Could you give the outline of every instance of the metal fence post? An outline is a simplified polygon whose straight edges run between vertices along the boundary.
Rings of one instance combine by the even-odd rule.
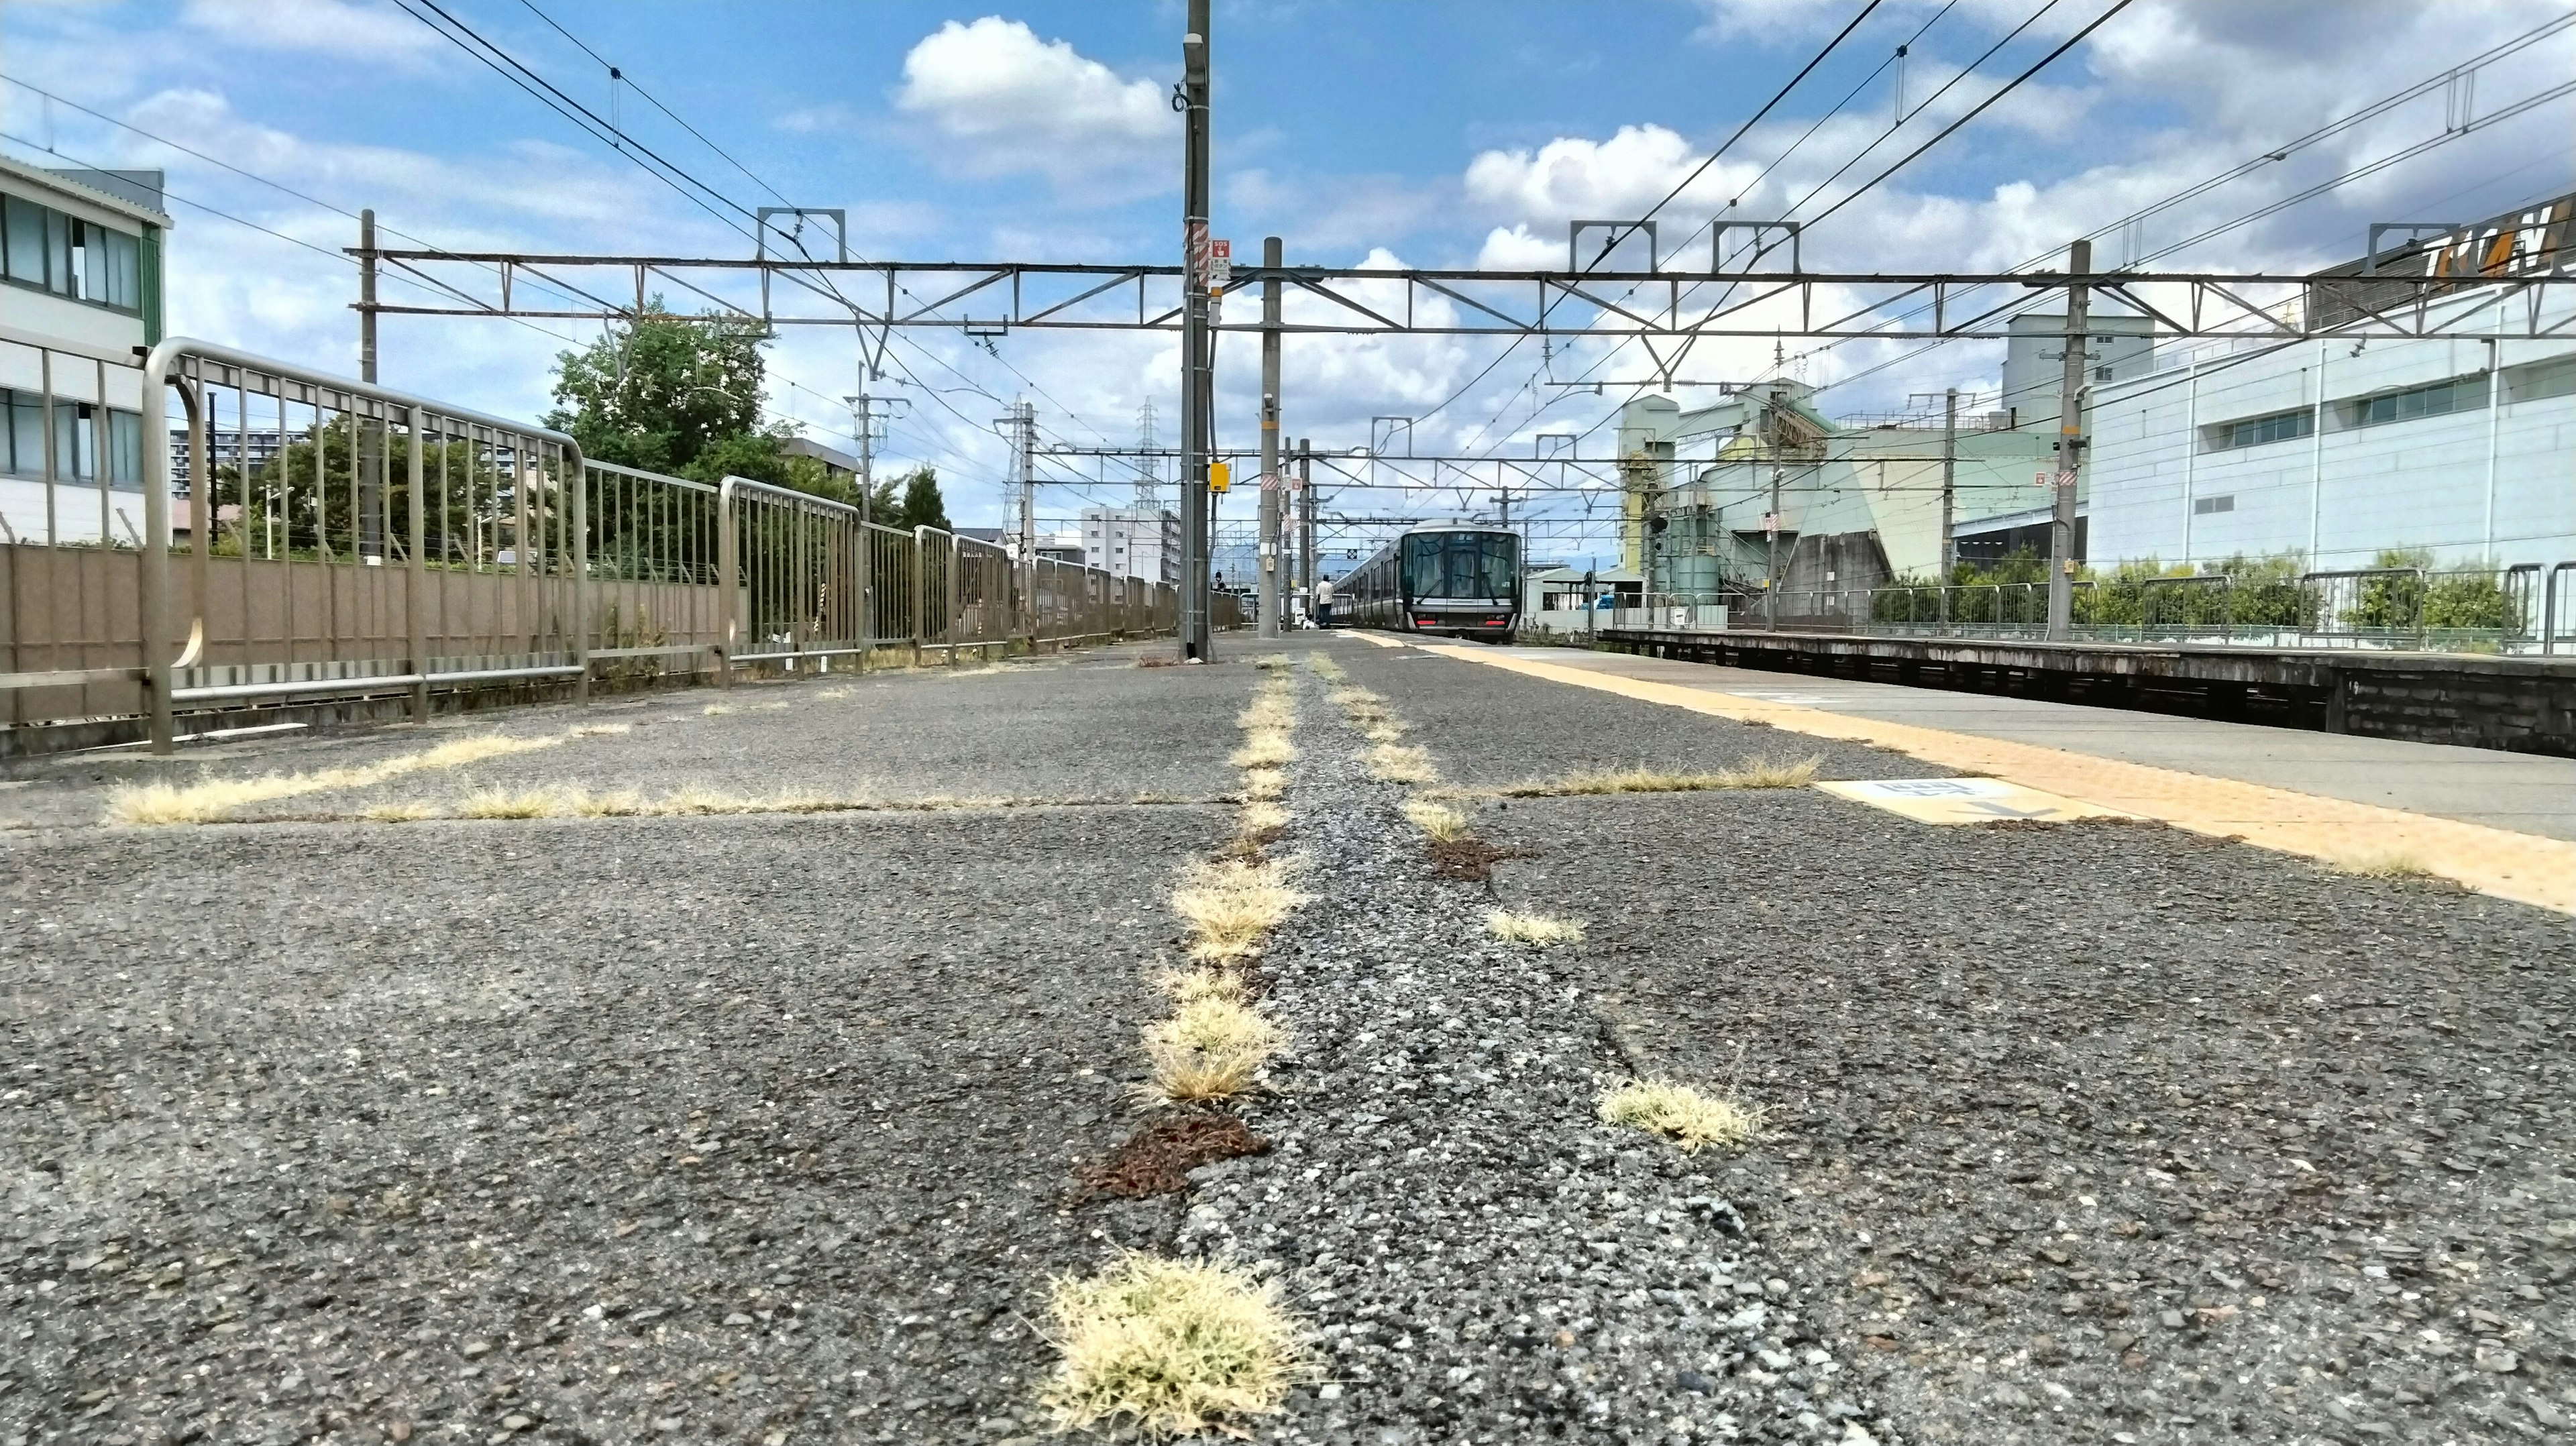
[[[588,491],[586,462],[577,444],[561,444],[558,452],[564,477],[571,485],[572,594],[574,661],[580,670],[575,677],[575,703],[586,706],[590,700],[592,611],[589,602]],[[523,536],[517,543],[523,562],[527,544]]]
[[[145,536],[140,565],[141,646],[148,706],[150,751],[168,755],[175,746],[172,691],[174,674],[168,613],[169,597],[169,441],[165,421],[144,439]],[[169,359],[158,348],[149,356],[143,377],[140,407],[147,424],[166,415],[163,374]]]
[[[952,667],[957,665],[962,629],[962,569],[963,551],[954,533],[947,536],[945,574],[946,614],[944,621],[943,635],[947,645],[947,662]]]
[[[407,516],[409,556],[404,588],[408,643],[415,682],[412,688],[412,722],[425,725],[429,721],[428,642],[425,595],[427,590],[425,541],[424,456],[427,445],[427,420],[422,408],[409,408],[410,423]]]
[[[922,663],[922,642],[928,630],[922,615],[922,604],[930,600],[930,585],[927,581],[927,574],[930,570],[930,545],[921,537],[928,528],[912,528],[912,665],[918,669]]]
[[[733,480],[729,476],[720,483],[718,495],[718,526],[717,533],[719,605],[719,685],[730,688],[734,672],[733,659],[738,649],[738,635],[741,623],[738,604],[739,566],[737,551],[738,535]]]

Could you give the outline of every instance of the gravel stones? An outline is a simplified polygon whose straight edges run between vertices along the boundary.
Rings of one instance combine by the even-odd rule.
[[[1161,1006],[1145,981],[1174,868],[1227,836],[1223,809],[1157,808],[930,815],[79,831],[11,842],[0,1097],[0,1441],[579,1440],[996,1440],[1036,1428],[1034,1390],[1049,1355],[1027,1326],[1049,1275],[1090,1268],[1114,1246],[1163,1249],[1179,1214],[1172,1200],[1068,1205],[1072,1165],[1107,1152],[1133,1119],[1135,1030]]]
[[[1809,792],[1517,801],[1479,826],[1540,856],[1498,866],[1495,887],[1511,905],[1585,912],[1592,943],[1550,961],[1644,1069],[1701,1079],[1743,1070],[1745,1093],[1771,1110],[1776,1142],[1703,1167],[1809,1281],[1830,1283],[1808,1313],[1911,1439],[1955,1443],[2517,1441],[2548,1438],[2576,1388],[2576,1056],[2569,1047],[2576,920],[2434,885],[2338,875],[2296,860],[2169,829],[2070,825],[2034,833],[1927,827]]]
[[[1285,848],[1302,854],[1322,896],[1290,917],[1264,955],[1268,1002],[1299,1041],[1272,1069],[1279,1091],[1249,1109],[1272,1154],[1208,1167],[1176,1244],[1274,1268],[1315,1327],[1320,1373],[1262,1433],[1286,1442],[1872,1440],[1871,1404],[1845,1388],[1842,1364],[1814,1338],[1798,1283],[1773,1264],[1699,1161],[1594,1119],[1596,1091],[1626,1068],[1547,955],[1485,938],[1486,889],[1439,879],[1400,812],[1403,790],[1369,778],[1358,763],[1364,740],[1308,684]]]

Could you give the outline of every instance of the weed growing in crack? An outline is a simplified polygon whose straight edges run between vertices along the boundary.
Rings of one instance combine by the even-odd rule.
[[[1400,784],[1422,784],[1434,782],[1439,776],[1427,753],[1423,748],[1383,742],[1374,745],[1368,750],[1365,761],[1366,772],[1378,780]]]
[[[568,736],[575,738],[582,738],[623,735],[631,732],[633,725],[628,723],[607,723],[578,726],[569,730]]]
[[[1761,1133],[1762,1112],[1728,1098],[1707,1096],[1690,1087],[1660,1080],[1630,1081],[1603,1094],[1598,1103],[1599,1117],[1607,1123],[1638,1129],[1670,1139],[1687,1154],[1712,1146],[1726,1151],[1740,1148]]]
[[[1281,690],[1265,688],[1237,719],[1238,725],[1248,733],[1267,731],[1285,732],[1293,727],[1295,714],[1293,695]]]
[[[517,792],[496,789],[479,791],[468,796],[457,806],[454,816],[465,819],[494,820],[502,819],[521,820],[556,816],[563,803],[559,796],[544,790]]]
[[[2381,850],[2332,859],[2332,866],[2342,872],[2365,877],[2398,880],[2429,880],[2445,878],[2415,854],[2399,850]]]
[[[1253,802],[1274,802],[1284,797],[1286,789],[1286,775],[1283,769],[1275,767],[1258,767],[1247,771],[1245,777],[1245,797]]]
[[[209,780],[185,786],[158,783],[118,787],[109,796],[106,815],[110,821],[138,825],[200,824],[224,821],[237,810],[255,804],[322,791],[362,788],[417,772],[448,769],[480,761],[555,746],[571,734],[521,738],[490,734],[455,739],[423,751],[366,765],[244,780]]]
[[[1248,770],[1281,768],[1296,758],[1296,750],[1286,730],[1273,728],[1249,731],[1243,746],[1232,755],[1230,762],[1236,767]]]
[[[1811,783],[1823,760],[1820,754],[1801,759],[1784,761],[1748,756],[1734,768],[1715,772],[1662,771],[1643,767],[1582,772],[1554,781],[1529,783],[1497,790],[1505,797],[1548,797],[1680,792],[1802,788]]]
[[[1275,836],[1290,822],[1291,814],[1280,803],[1267,800],[1255,800],[1246,803],[1238,815],[1238,836],[1245,837]]]
[[[1336,661],[1318,650],[1306,654],[1308,668],[1313,674],[1330,682],[1338,682],[1347,678],[1346,672]]]
[[[1184,1006],[1207,1000],[1242,1003],[1245,991],[1242,979],[1233,973],[1208,968],[1197,968],[1181,971],[1168,971],[1158,977],[1155,984],[1177,1005]]]
[[[372,806],[361,815],[367,822],[382,823],[403,823],[429,820],[438,816],[436,809],[426,804],[414,802],[398,802]]]
[[[1403,805],[1404,816],[1428,838],[1435,843],[1451,843],[1466,837],[1469,831],[1469,821],[1464,813],[1443,804],[1421,799],[1409,799]]]
[[[1172,1015],[1145,1028],[1144,1048],[1153,1069],[1152,1095],[1173,1103],[1234,1098],[1252,1086],[1262,1066],[1285,1046],[1284,1031],[1258,1010],[1234,1000],[1210,996],[1183,1002]]]
[[[1096,1277],[1058,1279],[1051,1284],[1048,1338],[1062,1359],[1039,1397],[1059,1430],[1071,1431],[1129,1422],[1147,1437],[1166,1438],[1203,1432],[1222,1420],[1275,1413],[1307,1369],[1294,1324],[1277,1303],[1275,1287],[1223,1264],[1166,1260],[1129,1252]]]
[[[1586,936],[1585,928],[1580,922],[1539,914],[1495,910],[1487,916],[1488,933],[1499,940],[1543,946],[1581,944]]]
[[[1191,956],[1206,962],[1243,959],[1257,953],[1263,938],[1309,897],[1289,884],[1296,861],[1284,860],[1261,863],[1233,860],[1192,865],[1172,897],[1172,906],[1192,930]]]

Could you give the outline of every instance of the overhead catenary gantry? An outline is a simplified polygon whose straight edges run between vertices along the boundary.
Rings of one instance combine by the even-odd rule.
[[[2576,310],[2548,304],[2576,275],[2317,274],[2105,271],[2070,277],[2066,272],[1578,271],[1236,265],[1225,292],[1249,294],[1276,278],[1291,302],[1277,326],[1281,334],[1683,339],[1729,337],[1971,341],[2008,338],[2011,318],[2048,291],[2083,285],[2095,299],[2153,319],[2162,338],[2529,339],[2576,336]],[[611,321],[631,320],[664,285],[718,313],[769,326],[854,326],[880,337],[892,329],[939,329],[995,338],[1016,331],[1182,331],[1182,266],[1108,263],[840,261],[378,249],[373,255],[452,299],[442,304],[361,303],[377,314]],[[1266,325],[1249,304],[1210,322],[1216,331],[1260,333]],[[2444,304],[2474,287],[2481,305]]]

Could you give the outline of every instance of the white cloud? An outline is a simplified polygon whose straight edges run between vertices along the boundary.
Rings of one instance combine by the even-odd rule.
[[[1508,228],[1496,227],[1487,236],[1474,263],[1479,269],[1513,271],[1559,269],[1565,264],[1567,254],[1564,244],[1553,238],[1533,235],[1526,224],[1517,224]]]
[[[1126,183],[1122,196],[1154,166],[1177,171],[1179,118],[1170,111],[1164,87],[1151,79],[1124,79],[1103,63],[1083,57],[1066,41],[1041,41],[1025,23],[988,16],[964,25],[952,20],[916,44],[906,57],[895,104],[900,111],[925,121],[945,144],[940,148],[973,175],[1041,174],[1060,187],[1115,178]]]
[[[431,29],[389,5],[352,3],[347,0],[188,0],[181,17],[184,24],[235,44],[258,49],[309,51],[375,61],[416,59],[440,43]]]

